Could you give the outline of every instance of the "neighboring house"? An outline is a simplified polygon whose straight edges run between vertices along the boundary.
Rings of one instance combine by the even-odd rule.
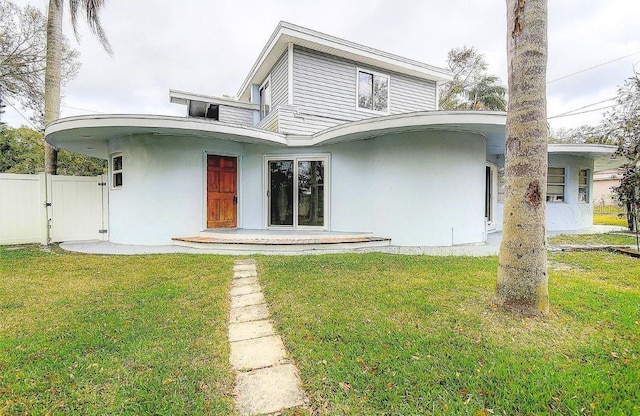
[[[615,192],[613,192],[611,188],[619,186],[623,175],[623,169],[615,168],[593,172],[593,203],[597,205],[608,206],[617,205],[618,203]]]
[[[323,231],[365,233],[388,238],[394,246],[441,246],[480,243],[501,227],[503,194],[502,176],[505,148],[505,112],[438,112],[438,86],[453,79],[451,72],[281,21],[239,89],[237,100],[170,90],[170,101],[186,106],[187,117],[136,115],[96,115],[65,118],[48,125],[45,139],[58,147],[109,160],[109,238],[111,242],[130,244],[170,244],[173,237],[194,236],[206,228],[232,228],[299,232]],[[592,174],[594,159],[612,153],[612,146],[549,144],[549,176],[547,220],[549,230],[572,230],[592,226]]]

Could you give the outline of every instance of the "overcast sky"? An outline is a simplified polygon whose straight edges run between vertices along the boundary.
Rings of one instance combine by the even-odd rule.
[[[137,113],[179,115],[186,114],[184,106],[169,103],[168,90],[174,89],[217,96],[235,94],[280,19],[372,47],[434,65],[445,67],[447,51],[465,45],[474,46],[487,58],[490,73],[497,75],[506,86],[506,5],[502,0],[413,0],[322,1],[292,0],[281,1],[211,0],[108,0],[101,18],[114,52],[113,56],[107,55],[84,24],[80,25],[81,40],[76,43],[66,15],[64,31],[81,55],[82,67],[77,77],[67,85],[62,105],[62,116],[96,113]],[[549,81],[626,56],[614,62],[548,84],[548,115],[553,116],[614,97],[618,86],[633,73],[634,63],[640,71],[640,2],[636,0],[549,0],[549,56],[547,77]],[[603,112],[590,112],[582,115],[550,119],[551,128],[574,127],[583,124],[597,124]],[[27,123],[9,107],[3,119],[14,127]],[[47,0],[13,0],[20,5],[31,4],[45,12]],[[609,106],[612,102],[605,102],[587,109]]]

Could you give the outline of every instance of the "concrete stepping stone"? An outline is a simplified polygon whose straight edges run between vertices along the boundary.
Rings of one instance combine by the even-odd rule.
[[[286,350],[280,336],[276,335],[265,337],[233,342],[230,355],[230,363],[232,368],[240,371],[253,370],[261,368],[273,366],[289,362],[286,359]]]
[[[261,320],[269,318],[269,312],[266,304],[261,304],[257,305],[253,305],[242,307],[234,308],[230,309],[230,317],[229,319],[230,323],[236,323],[254,321]]]
[[[236,264],[235,266],[234,264],[233,270],[234,272],[245,271],[255,271],[256,269],[255,264]]]
[[[287,357],[287,351],[281,338],[275,331],[269,317],[269,310],[257,279],[257,272],[253,258],[234,261],[234,278],[232,282],[229,319],[230,365],[236,372],[235,398],[238,409],[241,414],[267,414],[293,407],[306,407],[306,399],[296,367]]]
[[[238,287],[248,285],[253,285],[253,284],[257,285],[258,283],[257,277],[247,277],[245,278],[241,278],[232,280],[231,287]]]
[[[245,270],[235,271],[234,274],[234,278],[237,279],[247,277],[257,277],[257,272],[254,265],[253,265],[252,270]]]
[[[266,302],[266,301],[262,292],[253,293],[249,294],[234,296],[231,297],[231,302],[230,307],[235,308],[248,306],[261,304]]]
[[[300,386],[299,377],[296,367],[292,364],[286,364],[237,374],[235,390],[237,407],[241,414],[265,414],[277,412],[283,409],[305,405],[305,396]]]
[[[255,283],[256,284],[249,284],[238,286],[232,286],[230,293],[232,297],[236,296],[249,294],[253,293],[257,293],[261,292],[261,288],[259,284]]]
[[[273,335],[275,335],[275,331],[271,322],[267,320],[261,320],[259,321],[254,321],[238,323],[233,323],[229,325],[229,341],[231,342],[240,341]]]

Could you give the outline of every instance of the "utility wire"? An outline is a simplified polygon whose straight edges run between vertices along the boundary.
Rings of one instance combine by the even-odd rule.
[[[592,112],[603,110],[615,107],[615,105],[609,105],[611,106],[607,106],[589,110],[567,114],[562,114],[553,116],[546,118],[549,119],[547,120],[556,118],[567,117],[582,114]]]
[[[617,58],[611,60],[591,67],[589,67],[579,71],[565,75],[555,79],[548,81],[547,80],[547,84],[551,84],[552,83],[566,78],[571,77],[576,75],[596,68],[615,62],[629,57],[640,53],[640,51],[638,51],[633,53]]]
[[[83,108],[75,107],[71,106],[61,105],[61,107],[72,109],[76,110],[85,111],[98,114],[102,114],[104,113],[99,111]]]
[[[558,114],[552,117],[557,117],[566,115],[570,115],[570,114],[583,109],[594,106],[595,105],[614,100],[618,97],[614,97],[612,98],[611,98],[596,102],[571,110]]]
[[[10,101],[6,99],[6,95],[3,99],[3,101],[7,103],[28,123],[32,126],[34,130],[39,131],[39,130],[26,116],[13,105]]]

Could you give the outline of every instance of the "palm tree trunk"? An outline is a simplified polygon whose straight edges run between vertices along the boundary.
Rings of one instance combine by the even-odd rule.
[[[58,119],[60,115],[61,64],[62,56],[62,32],[63,0],[49,0],[48,18],[47,25],[47,43],[45,77],[45,125],[46,125]],[[45,142],[45,173],[52,174],[57,174],[57,149]]]
[[[496,303],[509,310],[529,315],[547,314],[549,309],[545,217],[545,207],[547,180],[547,144],[548,130],[546,118],[547,11],[547,0],[507,0],[507,37],[509,100],[506,127],[505,181],[506,187],[504,208],[503,233],[499,256],[499,265],[496,292]]]

